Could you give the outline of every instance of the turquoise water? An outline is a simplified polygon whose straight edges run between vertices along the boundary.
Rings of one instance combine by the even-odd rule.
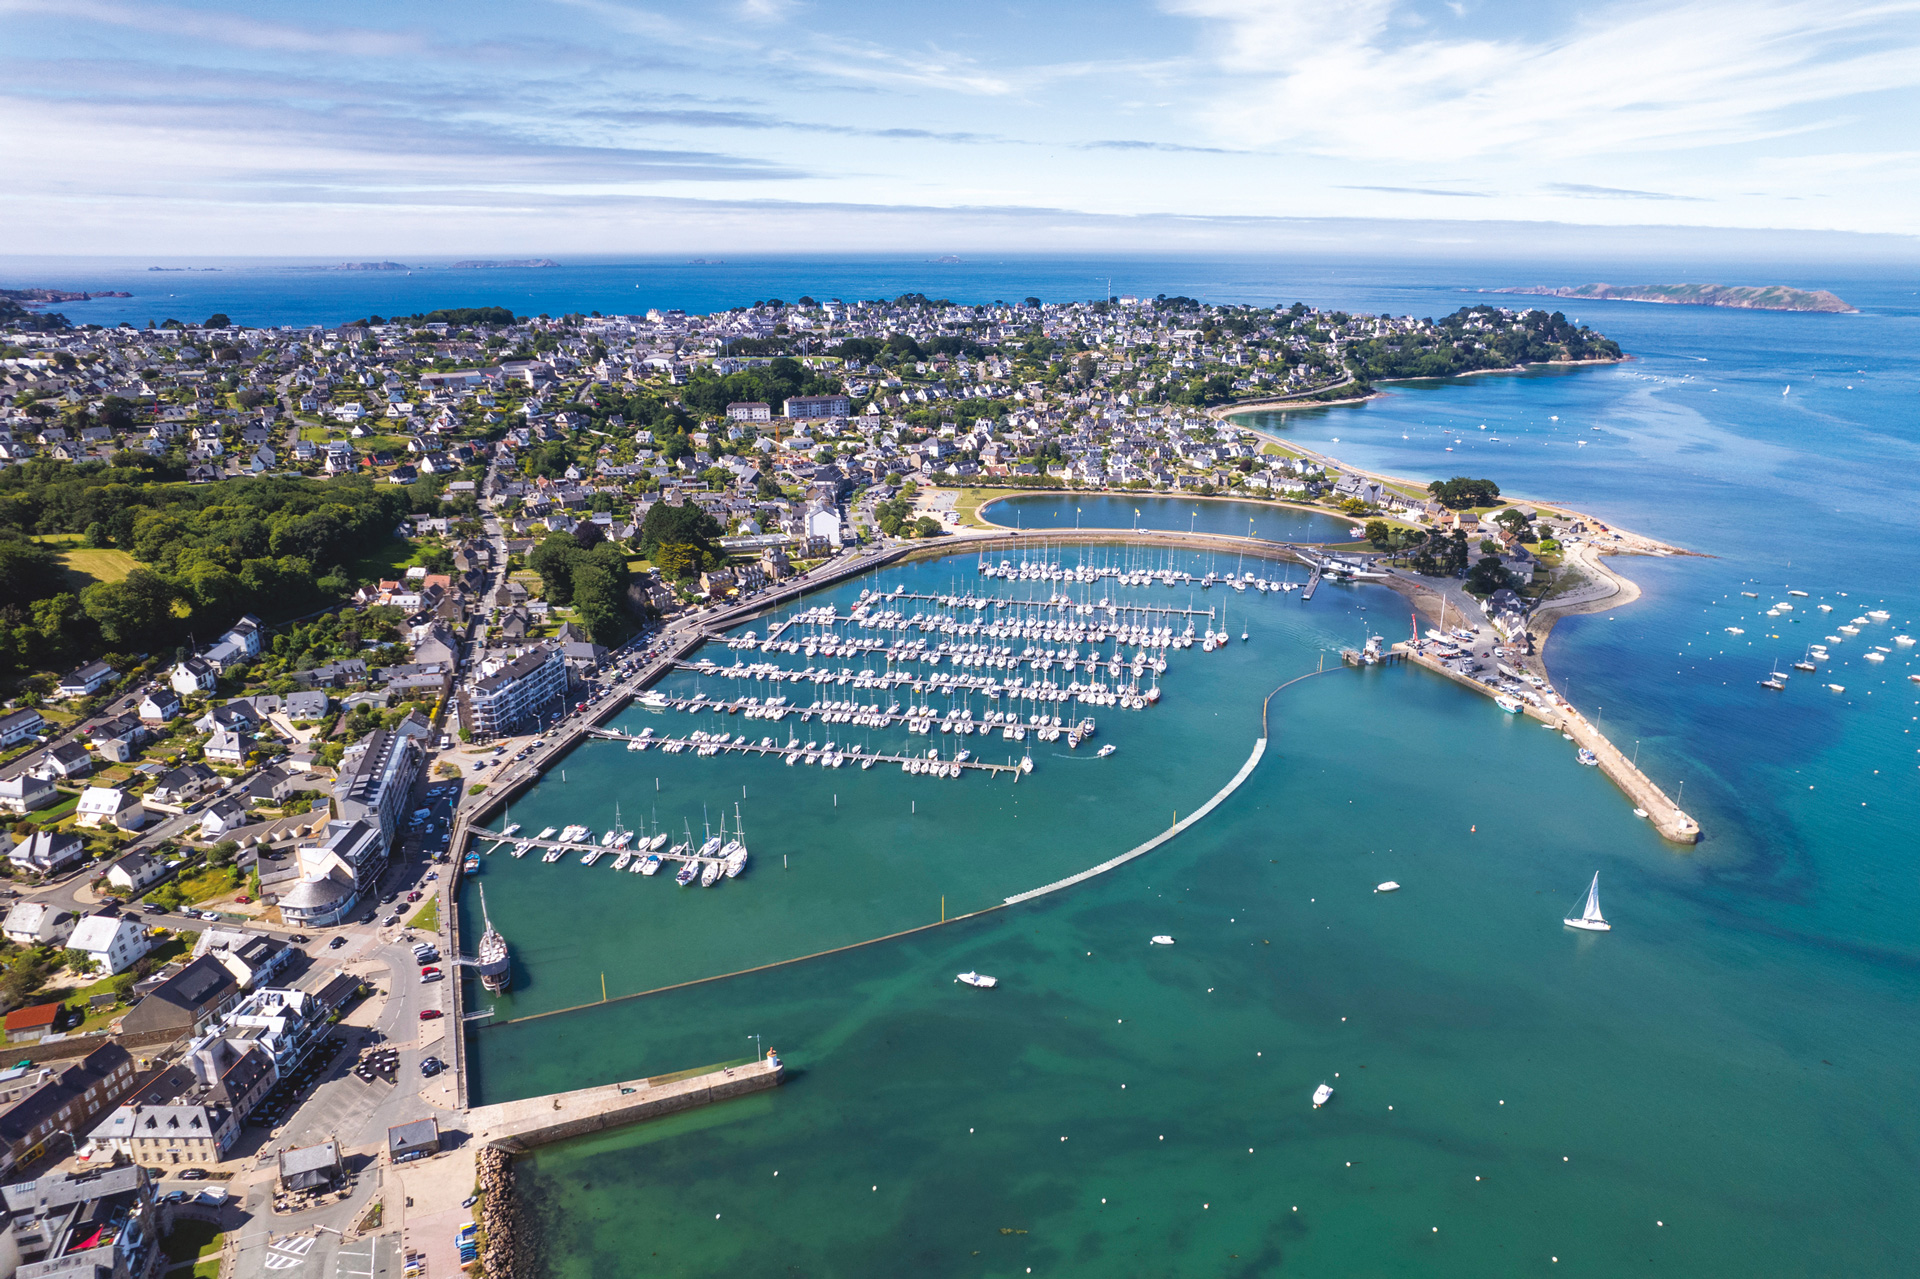
[[[522,1168],[547,1274],[1086,1275],[1316,1274],[1877,1275],[1912,1271],[1916,932],[1917,664],[1890,636],[1917,631],[1913,281],[1828,281],[1867,313],[1816,318],[1586,303],[1579,312],[1641,358],[1620,368],[1400,386],[1389,399],[1269,422],[1292,439],[1409,478],[1488,473],[1510,491],[1573,503],[1710,556],[1621,562],[1646,593],[1633,607],[1560,625],[1547,656],[1563,688],[1704,824],[1696,850],[1665,846],[1563,741],[1419,670],[1343,671],[1293,685],[1273,702],[1273,743],[1254,776],[1199,827],[1135,862],[1066,893],[924,934],[710,985],[474,1033],[479,1099],[518,1096],[742,1056],[761,1034],[794,1068],[779,1092],[540,1153]],[[1387,592],[1342,586],[1311,602],[1225,597],[1229,628],[1253,633],[1223,654],[1175,653],[1159,708],[1099,713],[1109,761],[1045,759],[1017,786],[675,757],[584,747],[523,808],[604,825],[616,797],[630,823],[658,774],[663,823],[742,802],[757,861],[746,877],[705,894],[603,870],[489,861],[489,900],[528,968],[512,1013],[597,998],[601,968],[614,994],[826,947],[975,906],[1117,853],[1213,793],[1246,759],[1266,691],[1402,613]],[[1831,669],[1772,695],[1754,681],[1870,607],[1891,615],[1834,645]],[[1577,936],[1559,924],[1596,870],[1613,933]],[[940,584],[976,581],[964,559],[884,571]],[[1002,979],[991,993],[952,984],[969,967]],[[1377,309],[1429,309],[1382,284]],[[1307,1100],[1323,1079],[1339,1091],[1319,1112]]]
[[[1223,499],[1196,499],[1149,495],[1031,494],[999,499],[981,506],[979,516],[989,522],[1026,529],[1059,528],[1132,528],[1261,538],[1270,541],[1305,542],[1352,541],[1353,522],[1322,512],[1318,513],[1270,503]]]

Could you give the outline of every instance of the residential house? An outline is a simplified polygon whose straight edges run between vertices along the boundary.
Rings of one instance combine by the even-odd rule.
[[[69,741],[52,747],[41,755],[31,770],[40,776],[51,780],[55,778],[68,779],[85,775],[91,771],[93,766],[92,758],[82,745]]]
[[[145,725],[133,715],[120,715],[90,725],[85,731],[94,751],[102,758],[119,763],[128,762],[137,751],[152,736]]]
[[[254,748],[254,740],[250,734],[244,731],[217,727],[202,749],[205,758],[211,761],[237,766],[245,763],[247,757]]]
[[[15,845],[8,856],[15,870],[43,876],[54,875],[86,862],[88,854],[78,834],[38,829],[25,840]]]
[[[61,679],[57,689],[58,696],[65,698],[89,696],[117,677],[118,671],[103,661],[94,661],[84,665]]]
[[[204,763],[193,762],[163,774],[146,795],[147,804],[177,812],[205,792],[218,789],[223,783],[222,778]]]
[[[140,802],[118,787],[91,786],[84,791],[77,807],[76,825],[92,829],[111,828],[133,831],[143,829],[149,817]]]
[[[94,914],[81,919],[66,943],[67,948],[85,952],[101,976],[112,976],[128,969],[148,950],[147,930],[133,917],[123,915]]]
[[[249,820],[247,807],[240,799],[229,797],[216,800],[208,807],[198,827],[198,838],[203,841],[215,841],[223,839],[230,833],[248,824]]]
[[[278,806],[292,794],[301,790],[316,789],[317,781],[303,771],[277,765],[272,765],[261,770],[248,784],[246,794],[249,803],[255,805]]]
[[[59,794],[52,780],[27,772],[12,778],[0,779],[0,811],[21,815],[54,804]]]
[[[137,897],[166,876],[170,869],[164,861],[146,854],[134,852],[117,859],[108,868],[107,877],[111,885],[127,897]]]
[[[25,708],[0,716],[0,748],[10,747],[45,732],[46,722],[37,709]]]
[[[183,706],[179,694],[172,688],[156,684],[148,689],[137,709],[137,714],[141,722],[150,726],[165,724],[183,713]]]
[[[12,942],[27,947],[63,943],[78,923],[78,915],[52,904],[32,901],[22,901],[14,904],[7,914],[0,930]]]
[[[201,655],[219,674],[224,674],[234,666],[259,655],[263,638],[262,625],[257,617],[245,615]]]
[[[189,656],[171,667],[169,675],[169,686],[180,696],[211,693],[217,688],[218,674],[211,665],[198,656]]]

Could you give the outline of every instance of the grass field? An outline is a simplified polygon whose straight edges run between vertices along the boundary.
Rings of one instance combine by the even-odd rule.
[[[125,579],[132,569],[139,566],[137,561],[125,551],[107,548],[99,549],[75,548],[61,551],[59,557],[63,566],[74,581],[76,590],[94,582],[116,582]]]
[[[431,900],[408,921],[408,927],[432,932],[437,931],[439,924],[439,915],[438,898]]]
[[[348,578],[356,580],[391,580],[399,578],[402,571],[415,556],[415,548],[411,542],[396,537],[384,542],[373,551],[346,565]]]

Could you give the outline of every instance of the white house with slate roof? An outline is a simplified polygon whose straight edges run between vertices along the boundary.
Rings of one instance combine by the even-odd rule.
[[[129,916],[91,915],[81,920],[66,943],[67,948],[85,952],[104,975],[111,976],[131,967],[148,949],[146,929]]]

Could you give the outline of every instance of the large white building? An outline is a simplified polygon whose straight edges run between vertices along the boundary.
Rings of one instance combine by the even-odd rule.
[[[537,717],[545,707],[556,708],[568,689],[568,672],[563,652],[558,646],[534,646],[518,656],[489,670],[486,664],[467,696],[470,732],[477,738],[491,738],[539,727]]]
[[[362,821],[379,831],[384,859],[408,804],[411,788],[424,757],[419,740],[409,734],[377,729],[350,748],[339,767],[333,795],[339,817],[346,822]]]

